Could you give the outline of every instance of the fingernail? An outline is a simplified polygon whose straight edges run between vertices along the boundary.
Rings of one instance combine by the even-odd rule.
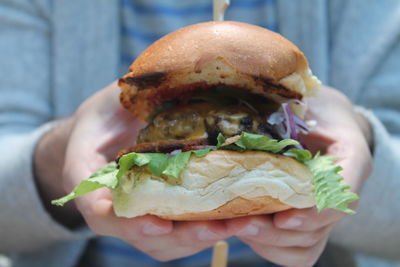
[[[214,233],[208,229],[207,228],[203,228],[205,229],[200,230],[197,235],[198,239],[202,241],[209,241],[218,240],[218,236]]]
[[[256,236],[259,232],[259,227],[255,226],[257,225],[251,224],[250,224],[240,231],[237,235],[242,236]]]
[[[296,217],[292,218],[287,221],[280,226],[283,228],[290,229],[298,227],[302,224],[303,221],[299,218]]]
[[[165,234],[168,232],[165,228],[160,227],[152,223],[148,223],[144,225],[142,229],[142,232],[147,235],[154,236]]]

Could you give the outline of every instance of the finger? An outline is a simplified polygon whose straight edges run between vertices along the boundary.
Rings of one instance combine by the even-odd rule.
[[[361,141],[348,141],[343,140],[343,141],[332,144],[328,149],[327,154],[338,158],[336,164],[341,166],[343,169],[340,173],[344,178],[346,182],[350,185],[353,191],[357,191],[360,189],[361,185],[370,174],[372,169],[372,158],[368,146],[365,144],[359,142]],[[348,144],[350,142],[353,144]]]
[[[315,231],[327,226],[335,223],[341,219],[345,214],[339,211],[331,209],[327,209],[320,212],[319,213],[315,207],[311,208],[303,209],[292,209],[276,213],[273,217],[273,222],[276,227],[282,229],[301,231]]]
[[[62,181],[65,192],[67,194],[73,190],[81,181],[88,178],[97,170],[102,166],[108,163],[106,159],[103,155],[99,154],[88,153],[88,154],[83,153],[78,150],[68,149],[67,154],[63,168],[62,173]],[[86,149],[93,149],[82,145],[83,152]]]
[[[140,129],[144,127],[145,123],[132,116],[131,112],[120,105],[118,95],[121,92],[115,82],[97,93],[82,104],[74,117],[76,118],[74,131],[71,138],[78,146],[79,151],[86,151],[87,154],[98,153],[105,155],[108,161],[113,160],[119,151],[132,145],[136,139]],[[89,146],[91,150],[84,150],[80,147],[84,145]]]
[[[131,244],[135,246],[139,249],[149,254],[156,259],[163,261],[189,256],[214,245],[218,241],[228,237],[224,223],[219,221],[208,222],[175,222],[173,231],[167,235],[158,237],[150,237],[145,240],[131,240]],[[172,247],[174,251],[170,251]]]
[[[113,211],[111,199],[102,198],[96,201],[91,213],[86,211],[85,215],[90,215],[86,220],[90,228],[99,234],[106,235],[110,235],[124,240],[140,250],[159,260],[163,261],[191,255],[211,246],[217,241],[228,237],[225,225],[223,221],[194,222],[174,222],[162,219],[158,217],[149,215],[132,218],[122,218],[116,217]],[[170,247],[175,247],[172,253]],[[92,202],[94,197],[92,196]]]
[[[175,222],[175,226],[174,230],[176,234],[180,237],[180,239],[185,241],[192,242],[195,240],[202,242],[209,242],[214,243],[219,240],[223,240],[229,236],[226,225],[224,221],[199,221],[195,222]]]
[[[307,149],[311,151],[314,155],[318,152],[322,154],[326,154],[327,147],[337,141],[330,136],[326,135],[319,131],[314,130],[307,134],[300,134],[300,138],[302,142],[306,145]]]
[[[119,95],[121,91],[117,84],[117,82],[113,82],[101,90],[98,91],[83,102],[83,104],[78,108],[77,113],[83,112],[85,113],[89,111],[93,111],[95,113],[99,112],[101,115],[105,115],[109,114],[108,106],[111,105],[116,106],[120,106]],[[101,105],[96,105],[97,107],[95,110],[91,108],[95,104],[93,103],[99,103],[100,101]]]
[[[93,201],[96,203],[88,210],[93,210],[89,214],[96,219],[97,222],[101,221],[105,224],[114,224],[117,229],[113,232],[115,235],[127,237],[132,240],[138,239],[139,240],[144,237],[164,235],[168,234],[183,241],[186,244],[191,243],[195,240],[200,241],[213,242],[227,238],[227,233],[225,223],[222,221],[206,221],[184,222],[174,222],[162,219],[156,216],[148,215],[132,218],[125,218],[117,217],[113,211],[111,199],[108,199],[102,195],[101,199]],[[92,196],[91,203],[95,197]],[[101,190],[95,193],[100,194]]]
[[[101,235],[109,235],[124,239],[128,237],[139,239],[145,236],[158,236],[165,235],[172,232],[173,226],[172,221],[164,220],[158,217],[149,215],[133,218],[127,218],[117,217],[114,212],[111,198],[107,198],[101,195],[100,199],[97,195],[101,194],[102,190],[99,190],[91,195],[85,196],[80,199],[79,202],[87,202],[82,205],[85,212],[82,213],[90,228],[95,232]]]
[[[248,243],[257,244],[261,246],[295,247],[309,247],[314,245],[329,233],[331,226],[327,226],[316,231],[307,232],[299,231],[284,230],[276,228],[271,217],[263,216],[254,216],[247,218],[240,218],[227,221],[228,231],[231,233],[236,233],[236,236]]]
[[[292,247],[288,247],[264,246],[255,245],[250,243],[249,245],[257,254],[271,262],[284,266],[293,267],[302,267],[313,266],[316,262],[324,249],[328,238],[326,237],[318,242],[317,244],[311,247],[306,248]]]

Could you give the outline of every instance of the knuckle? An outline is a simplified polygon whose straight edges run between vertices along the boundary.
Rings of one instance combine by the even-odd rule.
[[[147,254],[158,261],[163,262],[169,261],[168,260],[165,256],[166,255],[163,255],[159,253],[144,252]]]
[[[318,228],[321,227],[321,219],[322,219],[320,215],[313,211],[310,212],[305,216],[302,217],[302,224],[298,229],[298,230],[303,231],[313,231],[313,230]]]
[[[282,240],[281,235],[277,233],[272,233],[269,235],[264,239],[269,245],[278,246],[281,244]]]
[[[331,91],[335,94],[338,99],[339,100],[343,102],[343,103],[347,105],[351,105],[351,101],[349,99],[345,94],[338,90],[333,90]]]
[[[161,262],[165,262],[175,259],[170,253],[162,253],[158,251],[154,251],[156,252],[151,253],[153,252],[148,253],[150,256],[157,260]]]
[[[193,242],[189,243],[185,240],[181,239],[183,238],[179,238],[175,240],[176,244],[176,246],[181,247],[187,247],[191,246],[189,247],[199,246],[199,243],[201,242]],[[195,240],[194,238],[193,240]]]
[[[313,232],[309,234],[302,244],[302,247],[311,247],[315,245],[320,241],[322,237],[322,233],[320,232]]]
[[[127,226],[125,227],[121,227],[117,233],[121,238],[129,240],[132,243],[136,243],[140,244],[141,243],[146,243],[142,241],[146,238],[141,232],[141,231],[134,230],[132,229]]]
[[[95,220],[87,219],[86,218],[86,222],[89,228],[94,232],[100,235],[104,235],[106,234],[102,226],[101,228],[100,226]]]
[[[303,267],[313,266],[317,260],[317,258],[311,251],[307,253],[304,253],[302,259],[299,259],[296,264],[296,266]]]
[[[163,256],[154,256],[152,257],[161,262],[167,262],[173,259],[167,256],[161,255]]]

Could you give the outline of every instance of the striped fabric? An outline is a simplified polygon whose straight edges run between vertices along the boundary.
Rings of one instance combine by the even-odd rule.
[[[212,20],[212,0],[120,0],[121,6],[121,33],[122,37],[121,50],[121,74],[124,74],[131,63],[143,50],[153,42],[168,33],[187,25]],[[87,250],[81,261],[81,266],[107,267],[112,266],[145,266],[154,267],[158,266],[173,267],[183,266],[187,267],[204,266],[209,266],[211,258],[211,248],[189,257],[165,263],[161,263],[121,241],[110,237],[98,237],[90,242]],[[231,4],[225,15],[225,19],[245,22],[262,26],[274,31],[278,31],[278,25],[276,19],[276,0],[231,0]],[[273,264],[268,264],[258,256],[247,246],[235,238],[230,238],[229,266],[277,266]]]
[[[137,56],[147,47],[153,42],[168,33],[191,24],[212,20],[212,0],[192,0],[188,1],[180,0],[120,0],[121,4],[121,33],[122,37],[121,58],[121,74],[125,73],[128,67]],[[276,19],[276,0],[231,0],[231,4],[225,15],[225,19],[245,22],[261,26],[274,31],[278,31],[278,25]]]
[[[212,249],[210,248],[188,257],[168,262],[160,262],[141,252],[135,249],[129,245],[117,239],[110,237],[98,237],[90,242],[88,248],[80,262],[79,266],[84,267],[117,267],[121,266],[138,267],[201,267],[210,266],[212,254]],[[277,267],[278,265],[268,263],[263,259],[257,255],[248,247],[235,238],[228,239],[230,245],[229,250],[229,267]],[[173,251],[174,247],[170,247],[171,251]]]

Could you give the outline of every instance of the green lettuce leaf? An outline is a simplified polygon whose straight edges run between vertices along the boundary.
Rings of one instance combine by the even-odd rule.
[[[192,153],[191,151],[186,151],[188,152],[182,152],[178,154],[168,158],[167,164],[165,169],[163,170],[162,174],[163,174],[170,177],[178,178],[180,173],[183,171],[187,164],[189,160]]]
[[[305,150],[299,149],[291,149],[284,153],[285,157],[286,156],[292,157],[296,159],[298,161],[304,164],[307,161],[312,159],[312,154],[309,150],[303,149]]]
[[[209,148],[184,152],[171,156],[160,153],[130,153],[122,156],[119,160],[119,169],[115,162],[110,163],[99,170],[86,180],[82,181],[71,193],[62,198],[52,201],[53,205],[63,205],[70,200],[93,191],[102,187],[107,187],[114,190],[117,187],[119,179],[134,166],[146,166],[153,175],[158,176],[164,175],[169,177],[178,178],[180,174],[186,166],[192,154],[198,157],[202,157],[208,154],[211,150],[220,149],[225,149],[239,151],[253,150],[264,151],[275,153],[280,153],[293,145],[297,145],[298,141],[291,139],[286,139],[279,141],[266,136],[243,132],[237,140],[230,144],[224,145],[227,139],[220,133],[217,138],[217,148]],[[343,169],[339,166],[335,165],[333,157],[316,155],[314,158],[310,151],[291,148],[282,154],[289,156],[306,165],[310,170],[313,176],[314,194],[318,211],[327,208],[333,208],[348,213],[354,213],[354,211],[348,208],[348,204],[358,199],[358,195],[348,190],[351,188],[343,182],[343,177],[338,173]]]
[[[67,202],[73,199],[103,187],[106,187],[111,189],[115,189],[118,184],[117,173],[118,171],[116,162],[110,162],[91,175],[88,179],[82,181],[78,186],[74,188],[72,192],[65,196],[51,202],[54,205],[63,206]]]
[[[117,176],[119,178],[122,176],[130,169],[134,166],[142,166],[147,165],[149,169],[153,175],[158,176],[164,175],[175,178],[178,178],[180,174],[186,166],[190,158],[191,154],[193,154],[198,157],[202,157],[206,155],[212,148],[205,148],[207,149],[193,150],[189,151],[180,153],[173,156],[169,156],[165,154],[157,153],[130,153],[123,156],[119,159],[119,163],[120,167]]]
[[[207,155],[211,150],[217,150],[214,148],[206,148],[202,149],[194,150],[190,151],[194,154],[195,154],[195,156],[199,157],[203,157]]]
[[[126,173],[130,169],[134,166],[142,166],[147,165],[152,173],[158,176],[160,176],[167,165],[168,161],[168,157],[166,154],[158,153],[138,153],[132,152],[134,153],[129,153],[122,156],[119,160],[119,170],[117,175],[118,179]]]
[[[291,149],[284,154],[284,155],[293,157],[307,166],[310,170],[313,176],[314,195],[318,212],[326,208],[331,208],[351,214],[356,212],[348,207],[348,204],[359,199],[358,195],[350,191],[350,186],[345,183],[343,177],[338,173],[343,169],[334,163],[335,158],[331,156],[321,156],[319,153],[312,157],[311,152],[307,150]]]
[[[358,199],[358,195],[350,191],[350,186],[345,183],[342,176],[338,173],[343,169],[334,163],[334,158],[330,156],[322,156],[318,154],[313,158],[311,151],[292,148],[282,154],[294,158],[308,167],[313,175],[314,195],[318,212],[326,208],[331,208],[351,214],[356,212],[348,208],[348,204]],[[280,152],[289,146],[298,144],[297,140],[289,139],[285,139],[280,141],[261,135],[242,132],[239,140],[231,144],[223,146],[227,139],[221,134],[219,134],[217,140],[218,141],[217,148],[227,149],[239,151],[256,150],[266,151],[276,153]]]
[[[119,179],[129,170],[134,166],[147,166],[152,174],[156,176],[166,175],[174,178],[178,178],[180,174],[186,166],[190,158],[191,154],[193,154],[198,157],[202,157],[209,153],[213,148],[208,148],[191,151],[183,152],[173,156],[169,156],[161,153],[135,153],[135,152],[123,155],[119,160],[119,169],[115,162],[111,162],[101,168],[93,174],[87,179],[82,181],[78,186],[74,188],[72,192],[61,198],[50,202],[54,205],[62,206],[67,202],[73,199],[103,187],[106,187],[110,189],[114,189],[117,187]]]
[[[291,139],[286,139],[279,141],[275,139],[262,135],[249,133],[245,132],[241,132],[240,139],[232,144],[227,145],[223,145],[226,141],[225,137],[221,134],[218,135],[217,140],[217,148],[240,151],[253,150],[267,151],[268,152],[277,153],[281,151],[289,146],[299,144],[299,142],[295,140]]]

